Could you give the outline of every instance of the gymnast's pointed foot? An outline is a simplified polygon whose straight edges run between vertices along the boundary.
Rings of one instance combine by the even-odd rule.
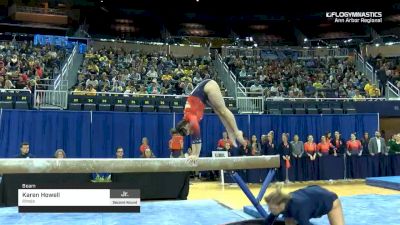
[[[234,148],[239,147],[237,145],[236,138],[235,134],[230,132],[228,132],[228,137],[229,139],[232,143],[233,147],[236,147]]]
[[[236,139],[240,144],[245,145],[246,143],[246,141],[243,136],[243,132],[239,130],[240,131],[235,132],[235,135]]]

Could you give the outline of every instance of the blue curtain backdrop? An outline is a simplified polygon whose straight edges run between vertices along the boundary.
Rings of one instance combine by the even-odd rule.
[[[100,112],[45,111],[36,111],[2,110],[0,120],[0,157],[13,157],[19,153],[19,146],[21,142],[26,141],[30,143],[31,153],[38,157],[52,157],[57,147],[65,150],[68,157],[113,157],[116,147],[120,146],[124,148],[126,157],[138,157],[142,137],[148,137],[152,149],[157,157],[169,157],[168,142],[170,138],[170,128],[182,118],[182,114],[166,113],[134,113]],[[259,138],[261,134],[265,134],[272,129],[275,133],[275,137],[279,143],[281,132],[289,133],[292,138],[294,134],[298,134],[303,141],[308,134],[312,134],[317,141],[321,135],[328,131],[340,131],[345,139],[349,139],[351,132],[357,132],[357,136],[361,137],[363,132],[367,131],[372,134],[378,127],[378,114],[357,114],[355,115],[236,115],[238,126],[248,137],[254,134]],[[203,141],[202,156],[210,156],[212,150],[214,150],[224,128],[218,117],[213,114],[206,114],[201,123],[201,130]],[[185,138],[185,150],[189,146],[190,138]]]

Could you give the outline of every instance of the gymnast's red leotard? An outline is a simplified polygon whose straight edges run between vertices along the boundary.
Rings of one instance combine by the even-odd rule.
[[[193,140],[194,144],[196,142],[200,143],[201,142],[200,131],[200,126],[199,122],[202,120],[205,107],[204,103],[197,97],[193,96],[189,96],[184,110],[184,120],[189,122],[191,126]]]
[[[204,86],[211,80],[204,80],[196,86],[196,88],[192,91],[191,96],[188,97],[187,100],[184,111],[184,120],[189,122],[191,126],[192,134],[192,143],[201,143],[200,126],[199,122],[202,120],[206,102],[207,101],[207,97],[205,93],[204,92]]]

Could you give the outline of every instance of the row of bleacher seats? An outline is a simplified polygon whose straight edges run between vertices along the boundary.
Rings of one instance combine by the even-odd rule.
[[[186,97],[175,97],[171,96],[167,97],[158,96],[142,97],[125,97],[120,95],[112,96],[89,96],[69,95],[69,102],[68,106],[69,110],[82,111],[108,111],[131,112],[183,112],[183,109],[186,102]],[[236,101],[232,99],[225,100],[227,107],[235,113],[237,113],[236,105]],[[212,109],[206,106],[205,113],[212,113]]]
[[[352,102],[325,101],[292,101],[291,101],[267,101],[265,105],[265,113],[270,114],[347,114],[356,113],[356,110],[352,103]]]
[[[182,112],[186,101],[186,97],[175,97],[171,96],[167,97],[154,96],[146,97],[125,97],[120,95],[112,96],[91,96],[69,95],[68,100],[68,109],[78,111],[108,111],[131,112]],[[351,102],[325,101],[265,101],[265,114],[333,114],[356,113],[355,108]],[[32,96],[29,92],[9,93],[0,93],[0,108],[5,109],[28,109],[32,108]],[[235,99],[226,99],[225,102],[227,106],[233,113],[238,113]],[[211,113],[212,109],[207,106],[205,113]]]
[[[28,92],[22,92],[14,93],[2,92],[4,93],[0,93],[0,108],[5,109],[30,109],[32,106],[32,95]]]

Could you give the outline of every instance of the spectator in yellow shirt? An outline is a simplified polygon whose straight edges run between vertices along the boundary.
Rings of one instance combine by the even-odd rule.
[[[80,84],[74,89],[73,94],[74,95],[85,95],[85,91],[83,90],[83,86]]]
[[[86,90],[86,95],[91,96],[96,96],[97,91],[95,90],[93,86],[89,84],[87,89]]]
[[[172,75],[170,74],[164,74],[163,76],[162,74],[161,80],[172,80]]]
[[[368,83],[364,86],[364,90],[368,95],[369,93],[369,92],[372,87],[372,81],[370,80],[368,80]]]
[[[381,93],[380,92],[379,87],[378,89],[374,83],[370,89],[369,87],[368,94],[370,97],[379,97]]]
[[[89,72],[98,74],[99,73],[99,69],[97,65],[96,65],[91,61],[90,61],[88,66],[88,70]]]
[[[316,80],[313,84],[313,86],[317,89],[322,89],[323,87],[322,82],[321,84],[320,80]]]
[[[356,101],[365,101],[365,97],[362,95],[361,95],[359,90],[355,90],[355,95],[353,96],[353,100]]]

